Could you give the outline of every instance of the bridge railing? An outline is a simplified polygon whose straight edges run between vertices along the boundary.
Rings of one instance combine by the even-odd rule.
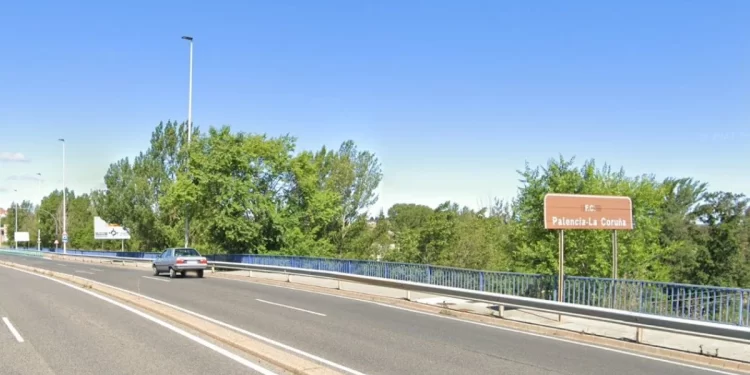
[[[569,303],[663,316],[743,326],[750,326],[750,289],[745,289],[634,280],[565,276],[564,301]],[[244,254],[221,254],[206,256],[210,261],[239,263],[335,272],[428,284],[456,288],[547,300],[557,300],[558,288],[556,276],[465,269],[419,264],[344,259]],[[66,250],[69,255],[87,255],[153,259],[160,253]]]

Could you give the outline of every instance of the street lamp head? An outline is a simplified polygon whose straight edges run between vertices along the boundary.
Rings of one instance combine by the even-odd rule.
[[[189,36],[182,36],[181,38],[185,40],[191,41],[191,42],[193,41],[193,37]]]
[[[57,139],[62,142],[65,142],[65,139],[61,138]]]

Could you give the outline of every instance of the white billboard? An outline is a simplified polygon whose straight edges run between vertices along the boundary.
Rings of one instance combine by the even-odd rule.
[[[29,232],[18,232],[14,233],[14,241],[17,242],[29,242]]]
[[[110,224],[105,221],[99,217],[94,217],[94,240],[127,240],[131,238],[128,230],[119,225],[115,224]]]

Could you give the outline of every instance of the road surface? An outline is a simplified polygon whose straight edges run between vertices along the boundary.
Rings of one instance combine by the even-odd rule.
[[[0,266],[0,374],[40,374],[74,375],[127,374],[259,374],[247,367],[159,325],[113,304],[96,298],[82,291],[43,278]]]
[[[360,301],[253,283],[214,278],[183,278],[153,277],[145,269],[117,268],[81,263],[0,254],[0,259],[80,276],[137,292],[200,313],[324,358],[354,371],[366,374],[398,375],[471,374],[548,375],[556,374],[595,375],[637,375],[648,374],[671,375],[704,375],[722,373],[615,351],[437,317]]]

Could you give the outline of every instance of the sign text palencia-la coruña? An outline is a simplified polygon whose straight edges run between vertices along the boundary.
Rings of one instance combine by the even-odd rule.
[[[620,218],[612,219],[604,217],[595,218],[593,217],[581,217],[573,218],[552,216],[552,222],[554,226],[577,227],[588,227],[602,229],[610,229],[614,230],[619,229],[629,229],[630,227],[626,220]]]

